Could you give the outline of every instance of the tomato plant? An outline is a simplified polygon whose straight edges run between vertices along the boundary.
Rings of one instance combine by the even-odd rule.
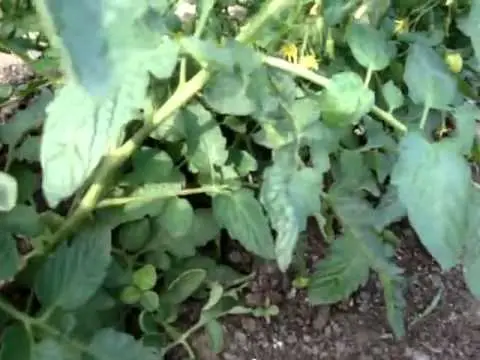
[[[389,322],[396,336],[404,336],[404,274],[394,259],[396,245],[388,226],[406,216],[424,246],[444,270],[461,265],[470,291],[480,297],[480,245],[479,218],[480,194],[470,171],[479,155],[477,128],[480,46],[480,4],[476,1],[306,0],[239,1],[199,0],[188,17],[174,0],[80,0],[11,0],[0,3],[0,49],[20,55],[36,72],[36,78],[17,88],[0,88],[0,100],[32,96],[32,104],[0,128],[4,169],[0,177],[0,278],[8,288],[27,290],[27,302],[18,304],[4,297],[0,302],[3,323],[2,358],[26,358],[158,359],[180,344],[193,356],[187,340],[192,333],[205,327],[218,351],[221,347],[220,317],[233,314],[269,316],[279,310],[272,307],[257,309],[243,307],[239,292],[249,278],[220,263],[209,249],[219,247],[222,231],[260,259],[273,260],[283,272],[290,268],[309,218],[315,218],[328,245],[328,252],[304,282],[312,304],[333,304],[351,296],[375,271],[383,287]],[[191,297],[204,303],[198,323],[183,333],[176,324],[182,304]],[[21,241],[28,243],[27,251],[18,248]]]

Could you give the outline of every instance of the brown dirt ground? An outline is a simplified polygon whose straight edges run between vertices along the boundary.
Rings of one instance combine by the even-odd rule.
[[[271,265],[264,264],[257,267],[257,275],[245,299],[252,305],[261,305],[266,295],[280,308],[280,314],[267,323],[266,318],[232,317],[225,320],[226,348],[220,355],[213,354],[209,349],[207,337],[201,333],[193,342],[200,360],[312,360],[316,359],[371,360],[383,359],[442,360],[480,359],[480,302],[475,300],[465,287],[461,273],[458,269],[442,274],[440,268],[422,248],[418,242],[414,233],[408,227],[402,226],[403,230],[395,232],[402,238],[402,245],[397,252],[397,261],[404,269],[408,280],[406,322],[408,326],[406,338],[400,341],[395,340],[387,324],[382,292],[375,276],[348,302],[332,307],[313,307],[309,305],[303,292],[291,290],[290,280]],[[307,252],[309,257],[321,256],[320,240],[310,236]],[[441,290],[440,300],[430,313],[413,323],[432,303]]]

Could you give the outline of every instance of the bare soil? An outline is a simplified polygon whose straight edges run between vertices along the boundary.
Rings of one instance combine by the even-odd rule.
[[[304,292],[292,290],[289,279],[268,263],[256,267],[257,275],[245,299],[252,305],[261,305],[267,297],[280,308],[280,314],[268,321],[262,318],[244,317],[232,317],[224,321],[226,336],[226,347],[223,353],[217,355],[210,352],[207,337],[201,334],[194,340],[200,360],[308,360],[313,359],[372,360],[382,359],[443,360],[480,359],[480,302],[475,300],[465,287],[461,271],[457,269],[443,274],[438,266],[419,244],[415,235],[408,227],[402,226],[404,230],[396,231],[403,241],[396,255],[398,263],[404,268],[408,280],[406,320],[408,327],[406,339],[400,340],[395,339],[387,323],[382,290],[375,276],[348,301],[333,307],[314,307],[309,305]],[[309,257],[321,256],[320,239],[310,236],[307,252]],[[424,312],[430,307],[431,311]]]

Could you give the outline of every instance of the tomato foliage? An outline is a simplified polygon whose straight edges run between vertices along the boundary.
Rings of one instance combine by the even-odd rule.
[[[166,0],[7,0],[1,1],[0,48],[23,58],[37,74],[28,84],[0,86],[0,100],[5,103],[30,96],[31,104],[0,128],[4,170],[0,174],[0,279],[9,287],[29,290],[27,304],[13,304],[1,299],[3,331],[1,359],[158,359],[180,344],[193,356],[188,339],[193,332],[205,328],[216,351],[221,351],[222,331],[217,319],[230,314],[275,315],[276,308],[246,308],[237,295],[249,278],[220,263],[215,251],[226,234],[255,256],[276,262],[282,272],[290,268],[299,254],[309,218],[315,219],[329,250],[308,278],[308,295],[312,304],[333,304],[351,296],[375,273],[383,286],[388,320],[396,337],[404,336],[404,274],[396,262],[390,226],[406,216],[421,242],[444,271],[460,265],[471,293],[480,297],[479,189],[472,179],[472,170],[479,158],[479,141],[476,137],[480,59],[479,1],[311,0],[232,1],[228,0],[199,0],[194,8],[186,3]],[[191,297],[204,303],[198,322],[183,333],[176,322],[183,303]]]

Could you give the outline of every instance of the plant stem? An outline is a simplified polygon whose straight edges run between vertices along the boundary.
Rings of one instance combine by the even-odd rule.
[[[430,106],[426,103],[424,107],[421,119],[420,124],[419,126],[421,130],[423,130],[425,126],[428,117],[429,109],[430,111]]]
[[[177,346],[181,344],[185,344],[190,336],[202,328],[207,322],[208,321],[203,320],[199,320],[199,321],[188,329],[178,338],[173,342],[166,346],[163,350],[163,354],[165,355]],[[215,318],[215,319],[219,319],[227,315],[229,315],[230,311],[224,311],[226,312],[219,313]]]
[[[197,22],[195,31],[194,36],[200,38],[207,24],[208,20],[210,14],[213,9],[215,0],[214,2],[213,0],[209,5],[207,9],[205,9],[202,5],[201,10],[200,17]]]
[[[406,133],[408,130],[408,128],[390,113],[376,106],[372,106],[374,107],[370,111],[377,116],[386,123],[403,133]]]
[[[2,297],[0,297],[0,309],[7,314],[16,320],[23,323],[26,327],[29,327],[32,322],[32,318],[30,317],[26,314],[18,310]]]
[[[40,319],[32,317],[25,313],[18,310],[2,297],[0,297],[0,309],[14,319],[22,323],[27,329],[31,329],[31,327],[36,327],[44,331],[57,338],[60,338],[66,343],[73,348],[87,354],[91,354],[91,353],[87,346],[73,339],[66,338],[63,333],[59,330],[50,326]]]
[[[367,72],[364,80],[364,84],[367,89],[369,85],[371,80],[372,74],[373,76],[373,71],[372,67],[369,67],[367,70]]]
[[[96,208],[102,208],[116,206],[121,206],[133,202],[151,201],[166,198],[206,193],[218,193],[225,189],[227,189],[227,185],[214,185],[212,186],[205,186],[196,188],[186,189],[174,192],[167,192],[156,195],[145,196],[129,197],[122,197],[107,199],[101,201],[97,204]]]
[[[236,38],[236,40],[243,43],[247,43],[253,40],[255,35],[272,16],[279,13],[288,6],[296,3],[296,0],[272,0],[265,4],[256,17],[255,17],[249,22],[243,26]]]
[[[200,91],[210,78],[210,72],[204,69],[200,71],[187,82],[179,85],[173,94],[154,115],[152,121],[146,123],[128,140],[120,147],[107,154],[97,169],[93,182],[80,202],[79,205],[72,215],[68,218],[58,231],[54,233],[50,241],[51,247],[54,247],[73,233],[75,230],[89,215],[95,208],[100,198],[108,184],[112,176],[128,158],[130,158],[137,149],[149,135],[155,129],[172,114],[187,103]],[[268,21],[271,16],[289,6],[294,0],[270,0],[251,21],[244,26],[236,38],[237,41],[247,43],[252,40],[259,29]]]
[[[263,62],[268,65],[285,71],[290,73],[293,75],[306,79],[315,84],[325,87],[329,85],[331,80],[323,76],[313,72],[299,65],[291,63],[282,59],[270,56],[263,56]],[[407,132],[408,128],[391,114],[373,105],[371,111],[383,121],[403,133]]]

